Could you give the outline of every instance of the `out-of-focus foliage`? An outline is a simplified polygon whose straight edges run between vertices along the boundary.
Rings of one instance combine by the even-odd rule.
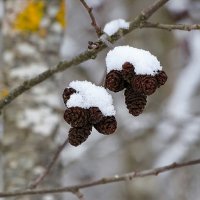
[[[56,20],[60,23],[63,28],[65,28],[67,24],[66,17],[65,18],[66,14],[66,5],[65,0],[62,0],[60,4],[60,7],[58,12],[56,16]]]
[[[3,88],[1,89],[0,90],[0,99],[6,97],[7,96],[9,92],[7,88]]]
[[[44,3],[43,1],[39,1],[29,0],[26,7],[18,14],[14,24],[14,27],[15,29],[23,32],[23,31],[27,31],[34,32],[39,30],[40,24],[41,21],[44,14]]]
[[[46,3],[47,5],[48,1],[42,1],[44,0],[39,1],[33,0],[28,0],[27,5],[18,13],[14,22],[14,29],[21,32],[36,32],[41,31],[42,28],[40,26],[43,18],[44,18],[45,15]],[[66,9],[65,0],[61,0],[60,3],[59,8],[55,17],[55,20],[60,24],[62,28],[65,28],[66,26]]]

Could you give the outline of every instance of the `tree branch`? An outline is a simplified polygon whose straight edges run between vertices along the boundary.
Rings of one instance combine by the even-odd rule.
[[[0,111],[5,106],[10,103],[16,98],[20,95],[36,85],[42,82],[55,74],[59,72],[61,72],[74,65],[77,65],[86,61],[90,59],[94,59],[100,51],[101,51],[106,48],[106,44],[100,43],[99,48],[88,51],[88,50],[80,54],[69,61],[65,61],[61,62],[56,66],[46,71],[31,79],[25,81],[20,85],[14,89],[10,91],[10,92],[7,97],[3,98],[0,102]],[[143,10],[130,24],[130,26],[128,30],[123,30],[122,32],[120,31],[113,35],[109,41],[113,43],[114,42],[118,40],[123,36],[129,33],[135,29],[140,27],[142,22],[146,20],[155,12],[169,0],[157,0],[154,4]]]
[[[94,28],[98,37],[100,37],[102,33],[101,28],[98,26],[95,18],[92,11],[93,8],[88,6],[86,2],[84,1],[86,0],[80,0],[80,1],[82,4],[86,9],[90,17],[92,22],[91,23],[91,24]]]
[[[65,147],[68,143],[68,138],[67,138],[62,145],[58,148],[53,157],[53,158],[49,164],[46,168],[43,174],[40,176],[32,183],[30,185],[28,188],[29,189],[33,189],[37,187],[44,179],[47,176],[54,165],[59,157],[60,154]]]
[[[150,6],[143,10],[141,13],[143,19],[146,20],[154,13],[166,3],[170,0],[159,0],[157,1],[156,1]]]
[[[168,31],[175,30],[180,30],[187,31],[196,30],[200,30],[200,24],[191,24],[193,25],[185,24],[164,24],[158,23],[144,22],[141,26],[141,28],[154,28],[168,30]]]
[[[162,173],[184,167],[189,166],[200,164],[200,159],[195,159],[197,160],[192,160],[187,162],[179,163],[172,163],[172,164],[161,167],[146,170],[142,171],[135,171],[133,172],[120,175],[110,176],[112,177],[106,177],[93,181],[81,184],[64,187],[55,189],[51,189],[31,190],[22,191],[6,192],[2,192],[0,193],[0,197],[5,197],[3,198],[15,196],[33,195],[44,194],[54,193],[69,192],[74,194],[74,192],[78,191],[81,189],[107,184],[116,182],[120,182],[129,180],[133,180],[135,178],[141,178],[149,176],[156,176]]]

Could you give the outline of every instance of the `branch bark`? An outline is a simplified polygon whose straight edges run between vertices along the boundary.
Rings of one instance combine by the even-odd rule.
[[[158,23],[144,22],[141,26],[141,28],[148,28],[161,29],[170,31],[175,30],[189,31],[194,30],[200,30],[200,24],[190,24],[192,25],[186,24],[166,24]]]
[[[93,14],[92,9],[93,11],[93,8],[88,6],[86,2],[84,1],[86,0],[80,0],[80,1],[87,11],[90,17],[92,22],[91,23],[91,24],[94,28],[98,37],[100,37],[102,33],[101,29],[97,24],[95,17]]]
[[[146,170],[142,171],[133,171],[133,172],[120,175],[110,176],[112,177],[106,177],[93,181],[81,184],[64,187],[55,189],[51,189],[31,190],[22,191],[6,192],[2,192],[0,193],[0,197],[4,197],[4,198],[28,195],[37,195],[54,193],[69,192],[74,194],[75,191],[79,191],[81,189],[88,188],[100,185],[103,185],[116,182],[120,182],[129,180],[130,181],[134,179],[135,178],[141,178],[149,176],[156,176],[162,173],[180,168],[182,168],[188,166],[196,165],[200,164],[200,159],[195,159],[197,160],[192,160],[187,162],[177,163],[172,163],[172,164],[161,167]]]
[[[40,176],[34,181],[30,185],[28,188],[29,189],[33,189],[37,187],[45,178],[50,172],[56,162],[60,155],[62,151],[66,146],[68,143],[68,138],[67,138],[62,145],[58,148],[53,157],[50,163],[49,164],[46,168],[43,174],[40,175],[42,176]]]
[[[3,107],[4,107],[10,103],[16,98],[31,88],[47,79],[55,74],[59,72],[61,72],[74,65],[77,65],[86,61],[90,59],[94,59],[100,51],[101,51],[106,48],[106,44],[100,43],[99,49],[95,49],[91,51],[86,50],[86,51],[80,54],[69,61],[65,61],[61,62],[56,66],[46,71],[31,79],[25,81],[20,85],[14,89],[10,91],[10,92],[7,97],[3,98],[0,102],[0,111],[1,111]],[[145,9],[130,23],[130,27],[128,30],[120,31],[113,35],[109,41],[113,43],[114,42],[118,40],[123,36],[129,33],[135,29],[140,27],[141,23],[148,19],[150,16],[166,3],[169,0],[158,0],[152,5],[151,5]]]

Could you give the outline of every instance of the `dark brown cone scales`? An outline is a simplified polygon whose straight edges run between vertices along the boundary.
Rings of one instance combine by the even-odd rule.
[[[125,96],[125,102],[127,106],[127,110],[128,109],[130,114],[134,115],[132,116],[137,116],[141,114],[143,111],[146,105],[147,101],[147,96],[141,93],[138,93],[136,92],[131,88],[127,89],[126,89],[124,94]]]
[[[130,83],[132,78],[135,76],[134,67],[131,63],[127,62],[123,64],[122,69],[122,75],[124,79],[125,80],[129,83]]]
[[[66,103],[69,99],[72,94],[76,93],[76,90],[72,88],[65,88],[63,94],[63,100],[65,104],[66,104]]]
[[[158,86],[158,84],[157,80],[154,76],[148,75],[137,75],[132,79],[131,84],[134,90],[138,92],[139,93],[144,93],[145,95],[149,95],[153,94],[156,90]]]
[[[97,107],[93,107],[89,108],[89,122],[92,124],[96,124],[102,120],[103,116],[103,115],[99,108]]]
[[[159,86],[164,85],[167,80],[168,77],[167,76],[165,72],[164,71],[160,71],[155,75],[155,79],[156,78],[158,83],[158,87],[161,87]]]
[[[69,131],[68,139],[70,144],[74,146],[77,146],[81,144],[86,141],[88,137],[91,133],[90,131],[90,127],[83,127],[81,128],[71,128]]]
[[[117,122],[114,116],[106,116],[106,117],[104,116],[102,120],[98,123],[94,125],[95,129],[100,133],[107,135],[114,133],[117,127]]]
[[[106,76],[105,84],[105,88],[107,88],[112,91],[114,92],[118,92],[124,89],[124,81],[121,71],[115,70],[113,70],[109,72]]]
[[[66,110],[64,114],[64,117],[65,121],[73,127],[83,127],[87,125],[88,125],[88,119],[89,113],[88,115],[88,110],[78,107],[73,107],[66,109]]]

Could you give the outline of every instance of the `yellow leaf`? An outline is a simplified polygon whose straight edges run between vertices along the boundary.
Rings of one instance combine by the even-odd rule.
[[[18,14],[14,23],[14,28],[19,31],[26,32],[34,32],[38,31],[40,27],[40,23],[42,18],[44,14],[44,2],[42,1],[28,0],[27,6]]]
[[[56,18],[57,22],[59,22],[61,24],[62,28],[65,28],[67,24],[66,17],[66,5],[65,0],[61,0],[61,1],[58,13],[57,12]]]
[[[9,92],[7,88],[2,88],[4,89],[0,90],[0,99],[4,98],[5,97],[9,94]]]

